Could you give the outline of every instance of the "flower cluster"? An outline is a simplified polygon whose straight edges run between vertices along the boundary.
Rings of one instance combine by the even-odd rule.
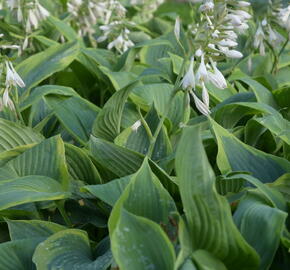
[[[280,1],[269,1],[268,10],[263,20],[257,22],[257,29],[254,38],[254,42],[253,44],[254,48],[259,50],[260,55],[265,55],[266,45],[271,46],[273,51],[276,48],[280,48],[281,44],[285,42],[285,37],[280,34],[277,30],[273,29],[271,25],[274,23],[279,25],[287,31],[290,36],[290,4],[288,7],[282,8]]]
[[[15,110],[15,106],[13,101],[10,96],[10,91],[18,86],[22,88],[25,87],[25,84],[19,75],[14,68],[12,64],[9,60],[5,60],[5,63],[2,64],[2,70],[6,70],[5,88],[3,94],[3,95],[0,99],[0,111],[2,111],[4,107],[8,107],[11,111]]]
[[[189,68],[181,83],[183,89],[188,90],[193,97],[196,107],[202,114],[207,115],[210,113],[209,106],[209,97],[206,85],[207,83],[211,83],[221,90],[227,87],[226,81],[223,75],[217,67],[217,61],[227,58],[240,58],[244,56],[236,48],[238,44],[237,42],[238,34],[249,28],[247,22],[252,16],[245,10],[251,3],[244,1],[222,1],[204,0],[199,9],[201,16],[200,20],[195,26],[190,29],[194,39],[193,41],[196,59],[199,64],[195,73],[194,70],[194,58],[192,57]],[[195,90],[198,85],[202,90],[202,99],[200,100],[193,90]]]
[[[98,23],[105,24],[105,25],[109,23],[115,17],[121,18],[125,17],[126,9],[121,5],[119,1],[113,0],[70,0],[67,4],[68,10],[73,18],[73,22],[77,24],[78,31],[80,36],[84,36],[87,34],[94,34],[95,30],[94,26]]]
[[[29,1],[13,0],[6,0],[6,3],[8,7],[11,11],[15,13],[18,22],[23,24],[25,27],[25,31],[26,37],[23,44],[23,50],[27,48],[28,44],[28,35],[34,30],[38,29],[40,22],[44,20],[50,15],[49,11],[40,4],[38,0]]]
[[[283,8],[279,8],[277,14],[278,19],[279,17],[279,24],[284,28],[290,33],[290,3],[287,7]]]
[[[103,31],[103,35],[98,38],[96,42],[102,42],[106,40],[110,40],[111,39],[112,41],[108,43],[107,47],[110,51],[113,47],[114,48],[120,53],[124,52],[129,48],[135,45],[134,44],[129,38],[130,30],[124,26],[123,22],[119,21],[113,21],[112,23],[105,25],[99,27]]]
[[[150,20],[153,16],[154,12],[157,10],[160,5],[164,3],[164,0],[131,0],[130,3],[130,4],[138,7],[138,14],[141,19],[141,21],[146,21]]]
[[[98,28],[102,31],[102,35],[97,38],[97,42],[100,43],[105,41],[109,41],[108,42],[107,48],[110,50],[114,48],[120,53],[124,52],[131,47],[135,45],[130,38],[130,32],[129,27],[133,27],[134,23],[130,22],[130,23],[126,21],[126,10],[119,2],[114,0],[110,0],[108,9],[110,16],[106,16],[103,24]]]

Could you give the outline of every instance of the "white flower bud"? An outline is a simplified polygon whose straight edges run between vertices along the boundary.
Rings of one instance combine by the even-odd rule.
[[[251,5],[251,3],[244,1],[238,1],[237,4],[241,7],[247,7]]]
[[[180,38],[180,20],[179,16],[178,16],[175,21],[175,23],[174,32],[177,40],[181,39]]]
[[[234,47],[238,45],[238,43],[229,39],[224,39],[220,41],[217,43],[221,46],[230,47]]]
[[[204,55],[202,55],[201,58],[201,62],[198,69],[196,74],[196,78],[197,82],[201,82],[202,81],[206,82],[208,79],[208,74],[206,66],[204,60]]]
[[[195,78],[193,69],[194,67],[194,57],[191,58],[191,59],[189,68],[187,72],[183,78],[181,82],[181,85],[184,90],[190,89],[194,89],[195,87]]]
[[[200,48],[196,51],[195,56],[197,57],[201,57],[203,54],[203,52]]]
[[[137,131],[142,124],[140,120],[136,121],[131,127],[132,131],[137,132]]]
[[[196,107],[203,115],[208,116],[210,113],[209,107],[204,103],[203,103],[191,90],[190,93],[194,99],[195,105]]]
[[[225,89],[227,87],[227,83],[223,75],[218,69],[215,63],[211,60],[211,64],[213,68],[214,72],[209,72],[209,81],[213,83],[217,88],[221,89]]]
[[[12,63],[8,61],[5,62],[6,66],[6,87],[13,86],[17,86],[17,85],[22,88],[25,87],[25,84],[21,78],[18,74],[13,67]]]

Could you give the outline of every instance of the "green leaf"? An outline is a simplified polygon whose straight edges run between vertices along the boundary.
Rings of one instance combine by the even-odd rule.
[[[148,135],[145,127],[141,123],[141,126],[135,131],[130,127],[124,130],[115,140],[116,144],[132,150],[140,153],[146,155],[148,151],[150,144],[150,139]],[[165,128],[163,128],[160,133],[155,143],[154,149],[152,155],[152,160],[158,161],[168,156],[172,151],[171,145]],[[144,119],[149,127],[151,134],[154,134],[159,123],[160,119],[154,107],[154,105],[147,114]]]
[[[57,118],[62,124],[69,134],[79,142],[85,145],[88,140],[93,128],[93,124],[99,112],[99,108],[85,99],[80,97],[74,96],[64,100],[63,102],[54,102],[54,98],[50,100],[49,96],[45,98],[48,105],[52,108],[54,114]]]
[[[74,96],[78,96],[78,94],[71,88],[58,85],[44,85],[42,86],[36,87],[29,95],[28,97],[21,102],[20,107],[21,105],[21,110],[24,110],[30,107],[35,106],[39,106],[39,102],[46,96],[48,95],[52,95],[69,96],[67,97]]]
[[[15,148],[21,146],[29,145],[34,143],[38,143],[42,141],[44,137],[43,136],[32,129],[28,127],[23,126],[23,125],[5,120],[0,118],[0,153],[5,151],[14,149]]]
[[[58,224],[46,221],[38,220],[6,220],[6,221],[8,225],[10,237],[12,241],[24,239],[37,238],[42,238],[40,237],[46,238],[50,236],[59,231],[64,230],[67,228]]]
[[[55,180],[48,177],[40,176],[27,176],[3,181],[5,180],[0,181],[0,211],[15,206],[27,203],[45,201],[51,201],[64,199],[69,197],[70,193],[64,191],[61,185]]]
[[[217,164],[222,173],[225,174],[231,171],[243,171],[251,173],[254,177],[258,178],[261,182],[272,182],[285,173],[290,171],[290,163],[285,159],[268,154],[263,152],[243,143],[233,135],[225,129],[219,125],[213,120],[211,120],[212,127],[217,140],[218,145],[218,149]]]
[[[33,261],[36,265],[37,269],[47,270],[56,269],[63,269],[86,270],[105,270],[110,266],[112,257],[110,252],[106,253],[94,260],[90,246],[88,237],[86,232],[79,230],[73,229],[65,230],[58,232],[51,236],[43,242],[37,247],[33,256]]]
[[[170,218],[171,214],[177,211],[175,204],[167,191],[162,185],[156,176],[152,172],[147,159],[145,159],[142,166],[135,175],[133,175],[130,182],[115,205],[110,217],[109,221],[110,235],[114,231],[120,216],[121,210],[123,208],[133,214],[144,217],[156,222],[158,224],[162,224],[166,226],[170,225]]]
[[[282,117],[283,116],[277,113],[278,114],[267,115],[263,117],[254,119],[258,122],[258,123],[270,130],[271,132],[282,140],[289,145],[290,145],[290,133],[289,135],[290,127],[290,122]]]
[[[143,86],[139,86],[135,88],[132,92],[130,96],[131,99],[144,110],[149,111],[153,104],[160,115],[164,115],[168,110],[168,105],[174,86],[170,84],[162,83],[158,83],[154,84],[148,84]],[[180,123],[186,121],[186,115],[188,112],[188,107],[184,105],[184,93],[178,93],[174,99],[171,105],[170,110],[167,116],[172,122],[176,129],[178,128]]]
[[[115,93],[109,100],[98,115],[96,119],[93,127],[92,134],[97,137],[111,141],[113,141],[118,134],[120,133],[122,116],[125,104],[131,91],[136,85],[136,83],[133,83]]]
[[[121,177],[129,175],[135,173],[140,167],[142,163],[144,158],[141,154],[137,153],[125,148],[118,146],[104,140],[91,136],[90,142],[89,147],[90,145],[90,151],[94,159],[102,166],[108,170],[117,177]]]
[[[68,185],[68,174],[65,159],[65,152],[64,145],[62,140],[58,135],[49,139],[44,140],[39,144],[27,150],[13,159],[8,162],[4,167],[0,168],[0,179],[6,180],[7,178],[4,173],[6,171],[11,173],[10,178],[26,176],[31,175],[40,175],[49,177],[54,179],[60,182],[65,189]]]
[[[260,115],[277,114],[278,112],[271,107],[267,105],[262,103],[250,102],[236,102],[234,103],[226,104],[222,106],[219,106],[223,104],[219,104],[215,109],[214,107],[213,117],[217,123],[218,122],[221,125],[226,128],[232,128],[243,118],[247,116],[256,115]]]
[[[60,33],[62,35],[69,41],[73,41],[79,38],[77,34],[72,27],[69,26],[69,24],[51,15],[51,16],[48,17],[48,22],[52,24],[55,29],[57,29]]]
[[[125,189],[129,183],[131,179],[131,176],[125,176],[125,177],[113,180],[105,184],[99,185],[88,185],[82,188],[85,190],[89,192],[98,198],[105,202],[111,206],[115,206],[114,205],[120,197]]]
[[[176,158],[176,169],[184,210],[187,220],[190,239],[190,248],[194,250],[198,249],[202,249],[206,250],[222,261],[228,269],[256,269],[259,263],[259,259],[256,253],[245,241],[235,226],[232,217],[230,208],[226,199],[217,193],[215,186],[215,176],[207,158],[202,142],[200,126],[193,126],[184,130],[177,149]]]
[[[75,59],[79,52],[79,45],[77,42],[65,43],[67,44],[53,46],[41,52],[31,56],[19,64],[16,68],[17,71],[25,83],[26,85],[25,87],[20,89],[21,93],[28,91],[33,87],[37,86],[40,82],[49,77],[53,74],[66,68]]]
[[[91,160],[85,150],[82,149],[71,144],[65,144],[65,152],[67,165],[69,174],[76,180],[81,180],[89,184],[97,184],[101,183],[101,178],[96,168]]]
[[[198,267],[199,270],[227,270],[227,269],[224,264],[210,253],[205,250],[198,250],[194,252],[192,256],[194,261]]]
[[[155,223],[145,218],[135,216],[124,210],[123,210],[121,214],[120,220],[112,237],[112,251],[115,259],[121,270],[141,270],[152,269],[173,270],[175,255],[173,246],[161,228]]]
[[[227,195],[229,193],[238,193],[243,188],[245,180],[242,178],[232,177],[229,175],[230,176],[225,175],[227,176],[221,176],[217,177],[216,182],[216,188],[219,194],[223,195]]]
[[[279,209],[268,206],[266,201],[258,194],[250,192],[242,199],[234,215],[234,219],[242,234],[250,245],[254,247],[260,256],[261,260],[259,270],[269,270],[279,245],[287,214]]]
[[[119,90],[124,88],[129,85],[137,79],[137,75],[131,72],[125,71],[119,71],[117,72],[109,70],[107,67],[101,66],[100,65],[100,70],[108,77],[116,91],[120,91]]]
[[[0,244],[0,270],[35,270],[36,268],[32,261],[32,257],[35,249],[38,244],[43,241],[43,238],[32,238],[28,239],[24,239],[15,241],[12,241]]]
[[[274,108],[278,108],[277,104],[272,94],[268,89],[258,82],[252,79],[248,78],[242,78],[240,80],[250,86],[257,98],[258,102],[264,103]]]

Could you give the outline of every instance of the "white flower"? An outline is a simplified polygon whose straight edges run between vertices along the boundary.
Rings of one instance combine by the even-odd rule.
[[[136,121],[131,127],[132,131],[137,132],[137,131],[142,124],[140,120]]]
[[[197,57],[201,57],[203,54],[203,52],[200,47],[196,52],[195,55]]]
[[[231,10],[233,13],[237,15],[241,18],[246,19],[250,19],[252,16],[247,12],[243,10]]]
[[[7,61],[5,62],[6,66],[6,82],[5,82],[7,87],[12,86],[17,86],[17,85],[22,88],[25,87],[25,84],[21,78],[15,70],[11,62]]]
[[[223,75],[218,69],[216,66],[216,63],[215,63],[211,61],[211,62],[213,69],[214,72],[208,72],[209,80],[211,82],[218,88],[221,89],[225,89],[227,87],[227,83]]]
[[[37,2],[37,3],[36,7],[38,12],[37,13],[39,19],[42,20],[43,20],[50,16],[50,15],[49,11],[42,6],[42,5]]]
[[[31,30],[31,26],[35,28],[36,29],[38,28],[39,22],[38,17],[37,19],[36,11],[32,9],[30,9],[28,13],[28,18],[27,22],[29,22],[29,27],[27,28]]]
[[[18,4],[19,6],[18,0],[7,0],[7,4],[8,8],[13,9],[18,7]]]
[[[260,53],[261,55],[265,55],[265,48],[264,43],[265,35],[261,25],[260,23],[259,26],[256,32],[254,39],[254,44],[253,44],[256,49],[259,48]]]
[[[17,9],[17,18],[18,22],[22,22],[23,20],[23,15],[22,10],[20,4]]]
[[[238,59],[243,57],[243,54],[240,52],[236,50],[231,50],[227,47],[225,47],[219,46],[220,51],[225,55],[230,58]]]
[[[205,107],[209,108],[209,96],[208,91],[206,87],[204,82],[202,82],[202,97],[203,103],[207,106]]]
[[[193,69],[194,67],[194,57],[192,57],[190,63],[190,65],[187,72],[183,78],[181,82],[181,85],[184,90],[190,89],[194,89],[195,87],[195,78]]]
[[[198,82],[203,81],[207,81],[208,79],[208,74],[206,66],[204,60],[204,55],[202,55],[201,58],[201,62],[197,71],[196,75],[196,79]]]
[[[2,102],[3,100],[3,106],[6,107],[10,108],[11,110],[15,110],[15,108],[14,104],[9,95],[9,91],[7,87],[4,92]]]
[[[180,20],[179,16],[178,16],[175,21],[175,23],[174,32],[177,40],[181,39],[180,38]]]
[[[206,116],[210,114],[210,111],[208,106],[204,103],[196,96],[194,92],[190,91],[190,94],[193,96],[196,108],[204,115]]]
[[[286,29],[288,31],[290,31],[290,5],[287,6],[289,7],[279,9],[278,18],[280,22],[280,25]]]
[[[229,20],[232,25],[236,27],[237,26],[243,25],[241,24],[243,23],[241,17],[235,14],[227,14],[226,19]]]
[[[214,38],[218,38],[220,33],[220,31],[216,29],[212,34],[213,39]]]
[[[237,5],[239,5],[241,7],[247,7],[251,5],[251,3],[244,1],[237,1]]]
[[[230,47],[235,47],[239,44],[238,43],[229,39],[224,39],[220,41],[217,43],[221,46]]]
[[[206,2],[200,6],[199,11],[201,12],[205,12],[212,11],[214,8],[214,4],[212,0],[207,0],[203,1]]]
[[[252,64],[252,57],[249,57],[248,61],[247,62],[248,71],[251,72],[252,70],[253,65]]]

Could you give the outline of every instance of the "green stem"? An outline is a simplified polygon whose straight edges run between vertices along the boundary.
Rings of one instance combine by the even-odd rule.
[[[11,95],[13,103],[14,103],[15,111],[18,118],[22,123],[23,124],[25,125],[25,123],[19,108],[19,103],[18,90],[16,86],[13,92],[16,93]],[[13,90],[12,88],[11,90]]]
[[[271,70],[272,75],[276,69],[276,67],[278,63],[279,58],[275,51],[275,50],[271,44],[266,40],[265,41],[266,45],[268,46],[271,51],[274,58],[274,60]]]
[[[140,120],[142,124],[145,129],[150,141],[153,139],[153,135],[150,128],[147,123],[142,114],[139,106],[137,106],[138,113],[140,117]]]
[[[72,227],[72,224],[65,210],[65,201],[59,201],[57,202],[56,203],[57,207],[61,215],[62,216],[65,223],[68,227]]]

